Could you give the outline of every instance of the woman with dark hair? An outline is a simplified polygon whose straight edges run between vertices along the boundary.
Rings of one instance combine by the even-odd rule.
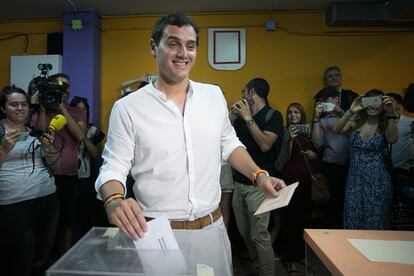
[[[303,231],[310,218],[312,205],[311,200],[311,177],[307,163],[314,169],[312,161],[317,159],[316,151],[310,139],[310,129],[306,122],[306,116],[305,111],[302,105],[298,103],[291,103],[288,108],[286,113],[287,125],[291,138],[291,151],[290,158],[281,172],[280,176],[288,185],[293,183],[299,181],[299,185],[296,190],[288,206],[282,209],[281,230],[279,239],[282,259],[287,263],[287,270],[290,275],[298,275],[299,271],[298,267],[305,256],[304,248]]]
[[[12,86],[6,86],[0,93],[0,108],[4,118],[0,122],[0,128],[5,131],[0,146],[0,258],[3,264],[0,268],[0,275],[43,275],[47,265],[48,258],[55,236],[59,212],[59,208],[54,179],[48,168],[53,170],[60,159],[60,155],[53,146],[54,136],[53,132],[43,134],[39,139],[28,134],[30,130],[26,125],[29,113],[28,97],[22,89]]]
[[[386,143],[395,143],[398,139],[398,134],[396,121],[397,117],[392,103],[388,96],[384,96],[383,92],[379,90],[374,89],[367,92],[364,96],[360,96],[354,100],[349,110],[337,121],[334,127],[334,132],[351,133],[350,143],[351,149],[351,155],[350,164],[345,191],[344,218],[344,228],[349,229],[363,229],[376,230],[389,229],[392,203],[392,189],[390,177],[384,163],[384,153],[386,150]]]

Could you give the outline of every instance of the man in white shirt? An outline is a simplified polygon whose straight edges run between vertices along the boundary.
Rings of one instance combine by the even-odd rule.
[[[222,92],[218,86],[200,83],[189,80],[189,73],[196,59],[199,29],[191,19],[180,13],[175,13],[160,18],[155,25],[150,42],[151,54],[155,57],[158,71],[158,78],[138,91],[116,102],[111,113],[107,141],[103,154],[104,161],[95,185],[97,190],[104,201],[105,208],[110,221],[121,229],[125,234],[134,239],[142,238],[147,229],[146,218],[153,218],[166,213],[174,229],[200,229],[204,227],[218,227],[227,235],[218,205],[220,200],[220,189],[219,180],[221,159],[227,160],[231,166],[251,178],[253,183],[275,196],[286,184],[281,180],[270,176],[255,164],[236,136],[228,118],[227,105]],[[126,176],[130,170],[135,181],[134,190],[137,201],[131,198],[124,199]]]

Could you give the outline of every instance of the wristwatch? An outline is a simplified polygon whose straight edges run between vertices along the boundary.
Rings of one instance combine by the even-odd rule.
[[[247,126],[249,126],[253,125],[254,121],[253,119],[248,119],[250,120],[246,121]]]

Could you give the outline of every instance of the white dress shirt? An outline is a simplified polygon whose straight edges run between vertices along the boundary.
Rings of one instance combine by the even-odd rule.
[[[116,180],[122,183],[125,188],[126,177],[130,170],[135,182],[133,190],[136,198],[146,217],[157,217],[165,213],[169,219],[190,220],[209,214],[217,208],[221,195],[219,180],[220,175],[221,159],[226,160],[235,148],[243,146],[237,137],[228,117],[227,105],[222,92],[218,86],[190,81],[183,115],[175,104],[166,98],[165,94],[155,88],[152,83],[129,95],[117,101],[114,105],[110,117],[107,141],[102,155],[103,159],[103,164],[95,184],[97,190],[105,183],[110,180]]]

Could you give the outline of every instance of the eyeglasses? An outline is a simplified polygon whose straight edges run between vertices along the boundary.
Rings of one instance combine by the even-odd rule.
[[[242,95],[243,95],[249,92],[250,89],[249,88],[245,88],[241,90]]]
[[[333,73],[330,73],[326,74],[326,78],[341,77],[341,73],[337,72]]]

